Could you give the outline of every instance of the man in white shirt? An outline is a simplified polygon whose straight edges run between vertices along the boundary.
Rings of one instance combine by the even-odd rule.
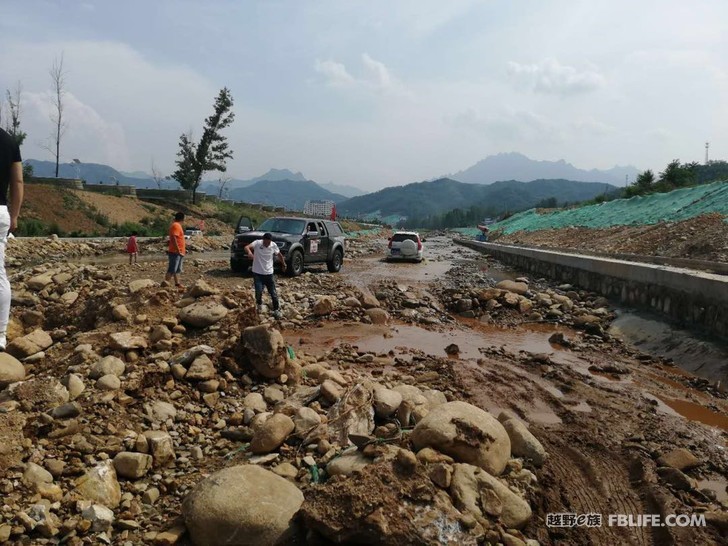
[[[256,240],[246,246],[245,251],[249,258],[253,259],[253,266],[252,268],[254,280],[255,295],[258,313],[262,312],[262,299],[264,286],[267,289],[271,297],[273,305],[273,314],[276,319],[281,319],[280,306],[276,290],[275,283],[273,259],[277,257],[281,265],[283,272],[285,272],[287,267],[284,259],[276,243],[272,242],[272,237],[270,233],[265,233],[262,240]]]

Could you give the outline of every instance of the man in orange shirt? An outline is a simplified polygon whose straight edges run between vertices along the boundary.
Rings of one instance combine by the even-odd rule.
[[[169,243],[168,250],[169,264],[165,280],[168,281],[173,277],[175,282],[175,286],[180,289],[184,289],[184,287],[179,281],[178,275],[182,272],[182,263],[185,253],[185,245],[184,230],[182,223],[185,217],[184,212],[179,212],[175,214],[174,221],[171,226],[169,232]]]

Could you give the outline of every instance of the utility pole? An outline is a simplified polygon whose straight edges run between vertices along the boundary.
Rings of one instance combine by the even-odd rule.
[[[705,164],[707,165],[709,162],[709,147],[710,143],[706,141],[705,146]]]

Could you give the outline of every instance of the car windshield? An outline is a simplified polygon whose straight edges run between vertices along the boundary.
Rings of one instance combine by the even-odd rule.
[[[302,234],[305,224],[305,220],[274,218],[269,218],[262,223],[258,228],[259,231],[268,232],[275,232],[297,234]]]

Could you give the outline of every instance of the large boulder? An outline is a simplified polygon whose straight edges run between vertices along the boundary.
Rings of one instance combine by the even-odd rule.
[[[41,329],[37,329],[29,334],[15,339],[7,346],[6,351],[13,356],[19,359],[23,359],[45,350],[53,344],[53,340],[49,334]]]
[[[181,309],[179,313],[179,318],[184,324],[198,328],[204,328],[212,325],[218,322],[227,315],[228,309],[224,306],[214,301],[200,301],[187,306]]]
[[[199,483],[185,499],[182,506],[182,514],[193,544],[197,546],[238,546],[254,544],[259,546],[288,544],[295,531],[293,519],[303,503],[304,497],[300,490],[290,482],[272,472],[254,465],[239,465],[218,471]]]
[[[417,425],[412,434],[412,441],[417,451],[427,446],[451,456],[457,461],[464,462],[477,466],[496,476],[502,473],[510,456],[511,444],[506,430],[495,418],[483,410],[465,402],[456,401],[441,405],[431,410]]]
[[[287,361],[287,351],[284,339],[278,330],[269,328],[263,325],[244,328],[242,336],[242,343],[245,354],[249,362],[256,371],[265,378],[275,379],[285,372]]]
[[[502,280],[496,284],[496,288],[512,292],[519,295],[523,295],[527,294],[529,289],[528,284],[522,282],[518,282],[510,280]]]
[[[5,353],[0,353],[0,390],[8,385],[25,379],[25,367],[16,358],[9,354]]]
[[[482,517],[492,516],[499,517],[506,528],[521,528],[527,524],[532,514],[531,508],[527,502],[497,478],[477,467],[467,464],[455,464],[451,480],[450,493],[456,507],[462,511]]]

